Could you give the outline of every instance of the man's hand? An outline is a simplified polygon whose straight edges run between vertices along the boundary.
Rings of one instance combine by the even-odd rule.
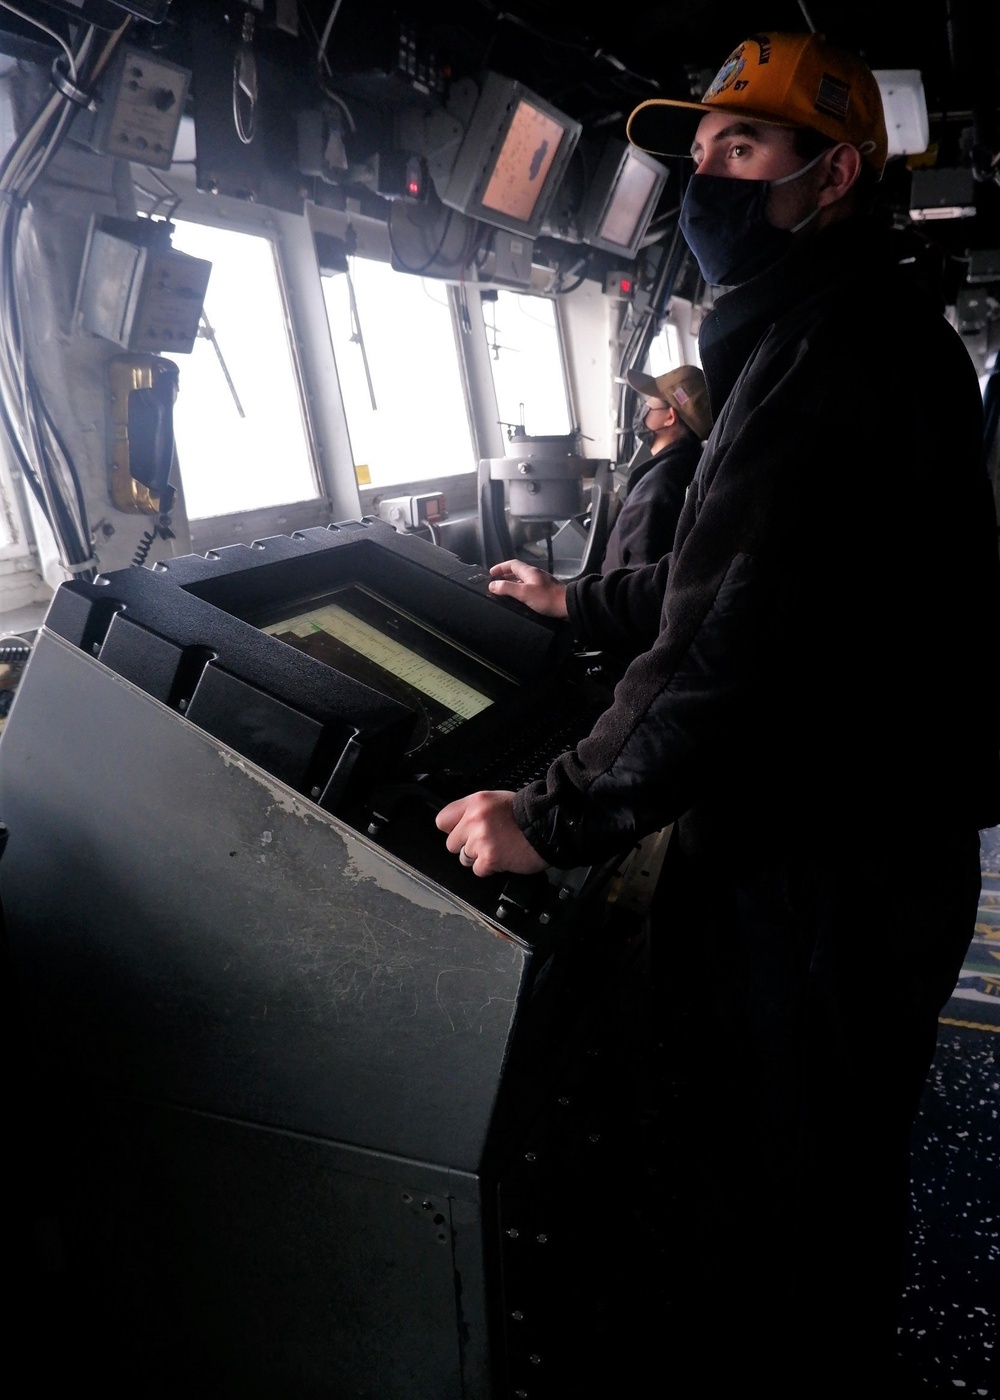
[[[450,853],[458,855],[461,863],[472,869],[476,876],[483,877],[500,872],[531,874],[544,870],[547,864],[525,838],[513,817],[513,791],[479,791],[450,803],[438,812],[435,826],[448,834],[446,845]]]
[[[560,619],[566,619],[568,615],[566,600],[566,585],[539,568],[515,559],[496,564],[490,569],[491,579],[489,589],[491,593],[516,599],[538,613]]]

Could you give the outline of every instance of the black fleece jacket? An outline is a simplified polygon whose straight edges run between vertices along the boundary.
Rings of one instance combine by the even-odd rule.
[[[693,433],[686,431],[682,437],[653,456],[634,471],[628,486],[627,494],[611,529],[601,566],[602,575],[622,567],[633,568],[656,562],[671,549],[676,528],[687,490],[693,478],[703,446]]]
[[[679,521],[673,552],[654,566],[582,578],[567,590],[571,624],[581,638],[629,663],[609,708],[586,739],[515,797],[514,816],[533,847],[557,867],[587,864],[678,818],[690,841],[709,841],[732,861],[792,850],[801,839],[876,839],[888,824],[923,820],[979,829],[1000,822],[1000,577],[993,510],[982,453],[982,399],[972,359],[940,310],[900,268],[890,235],[854,217],[801,240],[778,265],[721,297],[701,328],[700,347],[715,423]]]

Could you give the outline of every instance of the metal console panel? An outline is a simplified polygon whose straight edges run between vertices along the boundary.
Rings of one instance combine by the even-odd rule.
[[[510,1050],[517,1006],[533,980],[533,952],[457,899],[86,655],[43,630],[2,739],[0,806],[11,837],[3,863],[3,903],[33,1021],[76,1069],[115,1090],[473,1172],[482,1158],[497,1085]]]
[[[499,1187],[556,1110],[557,1094],[641,948],[633,919],[616,923],[611,883],[582,874],[542,909],[490,889],[448,859],[449,885],[420,867],[420,843],[394,851],[296,790],[73,641],[43,627],[0,742],[0,818],[9,830],[0,887],[16,986],[39,1065],[37,1099],[51,1119],[38,1146],[58,1184],[55,1206],[99,1326],[110,1312],[118,1322],[110,1350],[125,1368],[121,1393],[188,1394],[210,1400],[366,1396],[374,1400],[497,1400],[531,1360],[510,1330],[503,1263],[510,1195]],[[546,1200],[566,1188],[549,1173]]]

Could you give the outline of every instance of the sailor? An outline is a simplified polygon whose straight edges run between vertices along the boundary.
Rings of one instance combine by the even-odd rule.
[[[436,822],[477,875],[586,865],[673,821],[652,931],[680,1094],[673,1106],[679,1210],[670,1253],[678,1278],[672,1347],[678,1376],[712,1362],[714,1392],[802,1398],[899,1393],[891,1388],[906,1233],[908,1138],[935,1046],[938,1014],[953,989],[974,929],[981,880],[979,830],[1000,823],[1000,580],[994,511],[982,454],[982,394],[964,343],[904,265],[875,211],[888,143],[878,84],[865,61],[817,33],[752,33],[728,58],[700,101],[651,98],[630,115],[628,138],[647,152],[693,157],[680,224],[707,282],[720,290],[698,342],[716,423],[683,508],[671,554],[655,565],[563,583],[516,559],[494,567],[493,591],[568,622],[586,644],[632,656],[611,707],[576,748],[520,792],[477,792],[443,807]]]

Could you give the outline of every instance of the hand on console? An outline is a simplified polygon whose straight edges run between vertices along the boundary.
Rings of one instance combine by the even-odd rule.
[[[509,597],[521,602],[537,613],[559,619],[566,619],[568,615],[566,600],[566,585],[538,567],[513,559],[492,566],[490,570],[491,580],[488,590],[493,594]]]
[[[520,874],[534,874],[546,869],[546,863],[526,839],[513,818],[513,791],[478,791],[448,804],[439,811],[435,820],[436,827],[447,833],[446,848],[477,876],[484,877],[501,872]]]

